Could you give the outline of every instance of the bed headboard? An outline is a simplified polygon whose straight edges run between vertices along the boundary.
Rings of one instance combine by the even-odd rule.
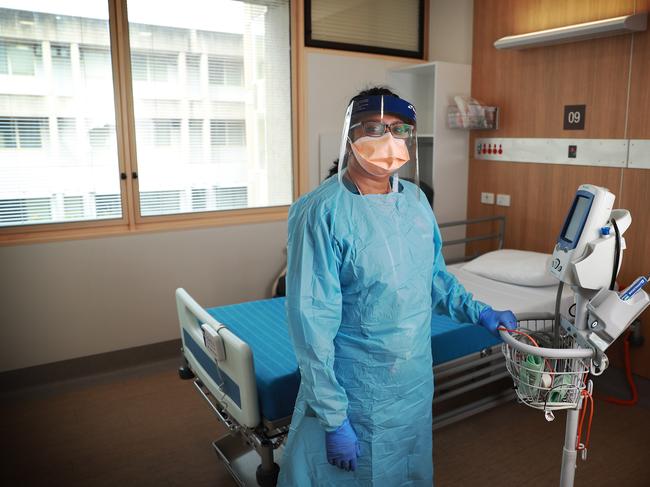
[[[496,233],[491,230],[488,234],[449,240],[443,240],[443,248],[455,245],[463,245],[472,242],[492,240],[496,241],[498,250],[503,249],[504,243],[506,216],[491,216],[486,217],[448,222],[439,224],[440,229],[455,227],[466,226],[489,222],[498,222],[498,228]],[[473,259],[487,252],[477,252],[471,255],[466,255],[459,257],[445,258],[446,264],[451,264],[461,262],[465,262]]]
[[[183,289],[179,287],[176,291],[176,301],[183,347],[183,354],[200,383],[194,382],[198,390],[211,405],[216,414],[223,418],[220,408],[242,425],[254,429],[261,421],[252,352],[248,345],[212,316],[203,308]],[[218,361],[212,350],[205,345],[203,325],[207,326],[221,338],[224,357]],[[204,385],[219,404],[218,408],[202,389]]]

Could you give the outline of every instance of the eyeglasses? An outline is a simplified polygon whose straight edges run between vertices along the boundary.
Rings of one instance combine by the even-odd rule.
[[[389,125],[383,122],[371,121],[364,121],[354,124],[349,128],[352,129],[359,127],[363,128],[365,135],[372,137],[379,137],[383,136],[388,128],[394,137],[400,139],[406,139],[411,137],[414,130],[414,126],[403,122],[395,122]]]

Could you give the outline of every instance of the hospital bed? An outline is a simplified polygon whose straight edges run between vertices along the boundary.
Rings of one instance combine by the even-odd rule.
[[[238,485],[275,485],[282,442],[286,437],[300,381],[297,363],[289,337],[283,297],[203,309],[184,289],[177,289],[176,296],[181,333],[184,365],[178,370],[182,379],[193,379],[193,385],[228,431],[212,444]],[[433,316],[431,326],[431,345],[435,378],[434,415],[434,429],[460,420],[513,398],[514,394],[500,349],[501,342],[482,328],[472,324],[459,324],[443,316]],[[477,299],[487,302],[497,309],[512,309],[515,313],[552,311],[555,303],[556,287],[529,288],[496,281],[464,270],[465,263],[459,262],[447,267]],[[441,228],[478,223],[495,220],[499,228],[495,234],[448,241],[446,245],[458,245],[473,241],[495,239],[498,248],[502,248],[505,223],[503,216],[442,224]]]

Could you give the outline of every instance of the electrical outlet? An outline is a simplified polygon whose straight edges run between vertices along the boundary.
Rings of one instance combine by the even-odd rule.
[[[485,192],[481,192],[481,202],[482,204],[486,204],[493,205],[495,201],[494,197],[495,199],[494,193]]]
[[[496,204],[499,206],[504,206],[509,207],[511,203],[511,198],[509,194],[497,194],[496,200]]]

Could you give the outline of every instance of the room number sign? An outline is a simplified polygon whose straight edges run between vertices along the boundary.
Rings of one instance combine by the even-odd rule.
[[[585,124],[586,109],[586,105],[568,105],[564,107],[564,130],[584,130]]]

